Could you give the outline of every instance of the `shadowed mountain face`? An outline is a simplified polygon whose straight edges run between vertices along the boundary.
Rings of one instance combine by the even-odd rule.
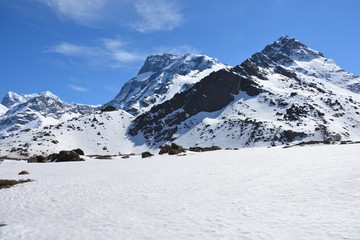
[[[169,141],[176,141],[186,146],[215,144],[225,146],[252,146],[262,144],[282,144],[299,139],[317,140],[332,139],[336,135],[346,139],[351,137],[358,138],[359,136],[354,129],[359,129],[360,125],[359,117],[360,97],[356,90],[360,80],[358,76],[348,73],[339,67],[333,60],[325,58],[323,54],[310,48],[294,39],[284,36],[265,47],[263,51],[256,53],[241,64],[229,70],[222,70],[215,72],[204,78],[188,89],[176,95],[171,99],[154,107],[136,118],[129,130],[129,135],[145,138],[137,144],[145,143],[154,147]]]

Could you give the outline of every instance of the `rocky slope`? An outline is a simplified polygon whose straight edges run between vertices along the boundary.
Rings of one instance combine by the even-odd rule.
[[[165,54],[161,55],[157,55],[149,56],[140,70],[138,75],[125,84],[117,96],[111,101],[104,105],[107,106],[113,106],[117,108],[125,110],[134,115],[146,112],[153,106],[161,103],[172,98],[176,93],[184,91],[203,78],[213,72],[228,67],[228,66],[219,62],[219,60],[202,55],[188,55],[180,56],[169,54]]]
[[[255,54],[241,64],[229,70],[221,70],[206,77],[184,92],[175,95],[172,99],[154,107],[149,111],[136,118],[129,131],[138,145],[146,144],[154,147],[169,141],[175,141],[186,146],[215,144],[225,147],[235,147],[283,144],[297,140],[360,140],[360,97],[357,86],[360,82],[360,78],[341,69],[333,60],[326,58],[319,52],[311,49],[291,37],[284,36],[265,47],[263,51]]]

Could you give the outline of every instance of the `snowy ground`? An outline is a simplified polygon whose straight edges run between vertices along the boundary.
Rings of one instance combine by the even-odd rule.
[[[5,161],[0,164],[0,179],[19,179],[18,172],[26,169],[31,174],[21,178],[32,178],[34,182],[17,185],[8,189],[0,189],[0,223],[6,223],[5,227],[0,227],[0,239],[5,240],[24,239],[28,240],[55,239],[157,239],[294,239],[299,240],[322,239],[337,239],[360,240],[360,145],[355,145],[295,147],[287,149],[277,148],[242,149],[237,151],[222,151],[202,153],[190,153],[186,156],[156,156],[149,159],[134,157],[129,159],[97,160],[88,159],[84,162],[36,164],[14,161]]]

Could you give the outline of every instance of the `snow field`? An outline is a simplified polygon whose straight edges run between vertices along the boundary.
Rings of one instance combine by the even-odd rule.
[[[187,153],[187,156],[157,156],[145,159],[136,156],[129,159],[95,160],[87,158],[85,162],[34,164],[18,161],[5,161],[0,164],[0,179],[32,178],[36,181],[0,190],[0,221],[7,225],[0,228],[0,240],[25,239],[169,239],[339,239],[360,239],[360,180],[359,145],[333,145],[328,146],[293,147],[288,149],[276,148],[260,148],[200,153]],[[21,177],[16,174],[22,170],[27,170],[31,174]]]

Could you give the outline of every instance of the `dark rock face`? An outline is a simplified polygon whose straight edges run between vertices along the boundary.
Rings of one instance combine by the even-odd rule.
[[[171,141],[178,129],[178,125],[187,119],[201,112],[213,112],[221,109],[234,100],[234,95],[238,94],[240,90],[245,91],[248,95],[253,96],[258,94],[262,91],[255,82],[248,78],[242,77],[237,72],[242,72],[242,66],[232,71],[222,70],[212,73],[186,91],[175,95],[172,99],[161,104],[155,106],[148,112],[143,114],[136,118],[129,131],[130,135],[134,136],[141,132],[144,134],[145,138],[153,138],[158,143],[164,141]]]
[[[181,153],[186,152],[186,149],[181,146],[174,143],[171,143],[171,145],[168,145],[166,144],[160,147],[160,151],[159,153],[160,155],[164,154],[175,155]]]
[[[303,138],[307,136],[305,133],[301,132],[295,132],[291,130],[286,130],[282,132],[283,136],[288,142],[292,142],[295,138],[300,137],[298,138]]]
[[[154,155],[147,151],[142,153],[142,158],[147,158],[153,156],[154,156]]]
[[[110,106],[106,106],[100,110],[103,112],[107,112],[116,111],[117,110],[114,106],[108,105]]]

